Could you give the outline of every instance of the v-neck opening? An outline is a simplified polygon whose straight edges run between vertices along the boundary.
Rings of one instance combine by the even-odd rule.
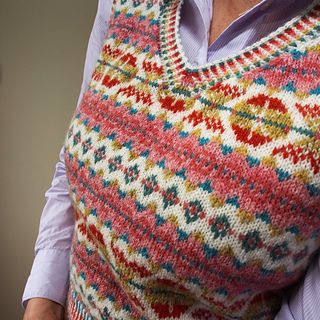
[[[200,86],[204,87],[207,83],[219,81],[234,76],[239,76],[240,73],[247,70],[252,66],[258,66],[268,62],[272,58],[277,56],[282,52],[288,50],[288,46],[296,47],[298,42],[306,42],[305,38],[314,36],[312,32],[313,29],[319,28],[320,16],[320,9],[319,0],[314,1],[299,15],[291,19],[286,23],[278,28],[267,36],[242,49],[237,53],[228,55],[223,58],[214,60],[203,65],[192,65],[185,54],[183,49],[179,32],[180,14],[183,0],[164,0],[161,7],[160,18],[160,29],[161,57],[165,71],[164,80],[165,85],[170,87],[175,86],[183,86],[195,89]]]

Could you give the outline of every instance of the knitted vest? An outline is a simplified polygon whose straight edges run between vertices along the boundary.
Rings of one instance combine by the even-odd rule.
[[[69,319],[121,319],[125,320],[172,319],[273,319],[281,305],[283,295],[302,279],[308,266],[320,247],[320,7],[318,0],[303,13],[258,42],[234,55],[197,67],[191,65],[184,54],[178,32],[182,0],[114,0],[109,26],[100,55],[78,109],[73,113],[65,139],[65,162],[70,196],[74,210],[75,224],[70,257],[70,281],[66,310]]]

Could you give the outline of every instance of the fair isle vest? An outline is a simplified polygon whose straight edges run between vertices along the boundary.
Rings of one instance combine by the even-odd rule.
[[[182,0],[120,0],[113,2],[111,18],[100,55],[78,109],[74,112],[65,140],[65,160],[70,196],[74,208],[75,226],[70,257],[70,281],[66,312],[69,319],[115,319],[120,320],[187,319],[212,320],[237,319],[273,319],[280,307],[284,294],[302,279],[308,266],[320,247],[320,7],[318,0],[304,12],[255,44],[238,53],[202,66],[192,66],[185,56],[178,31]]]

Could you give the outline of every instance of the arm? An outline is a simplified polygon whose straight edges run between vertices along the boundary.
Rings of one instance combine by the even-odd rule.
[[[303,279],[295,286],[293,291],[289,295],[284,298],[281,308],[274,320],[314,320],[319,319],[320,315],[320,257],[319,252],[311,262]]]
[[[45,196],[47,200],[41,215],[39,231],[35,246],[35,257],[29,277],[26,284],[22,299],[22,306],[26,308],[28,299],[35,297],[47,298],[63,305],[65,299],[67,287],[69,264],[69,257],[71,241],[74,225],[73,214],[71,202],[68,196],[64,162],[63,159],[63,147],[59,154],[60,161],[56,164],[56,168],[50,188],[46,191]]]
[[[74,226],[73,208],[67,190],[67,180],[65,172],[65,166],[63,154],[64,148],[63,146],[60,151],[59,158],[50,188],[45,192],[46,202],[40,219],[39,232],[35,245],[35,258],[23,294],[21,304],[23,309],[26,309],[29,299],[38,297],[49,299],[63,306],[65,301],[68,288],[69,274],[69,259],[71,243]],[[107,29],[107,21],[109,18],[111,7],[111,0],[100,0],[98,4],[98,8],[88,44],[83,75],[83,80],[79,97],[77,104],[78,109],[83,93],[89,82],[97,60],[99,56]]]

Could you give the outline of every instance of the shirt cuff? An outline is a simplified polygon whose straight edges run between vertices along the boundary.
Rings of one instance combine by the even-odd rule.
[[[69,283],[69,264],[70,250],[66,250],[53,248],[47,249],[40,249],[37,253],[34,260],[31,271],[24,290],[21,302],[21,306],[25,310],[29,299],[37,297],[46,298],[54,301],[64,306],[66,300]]]

